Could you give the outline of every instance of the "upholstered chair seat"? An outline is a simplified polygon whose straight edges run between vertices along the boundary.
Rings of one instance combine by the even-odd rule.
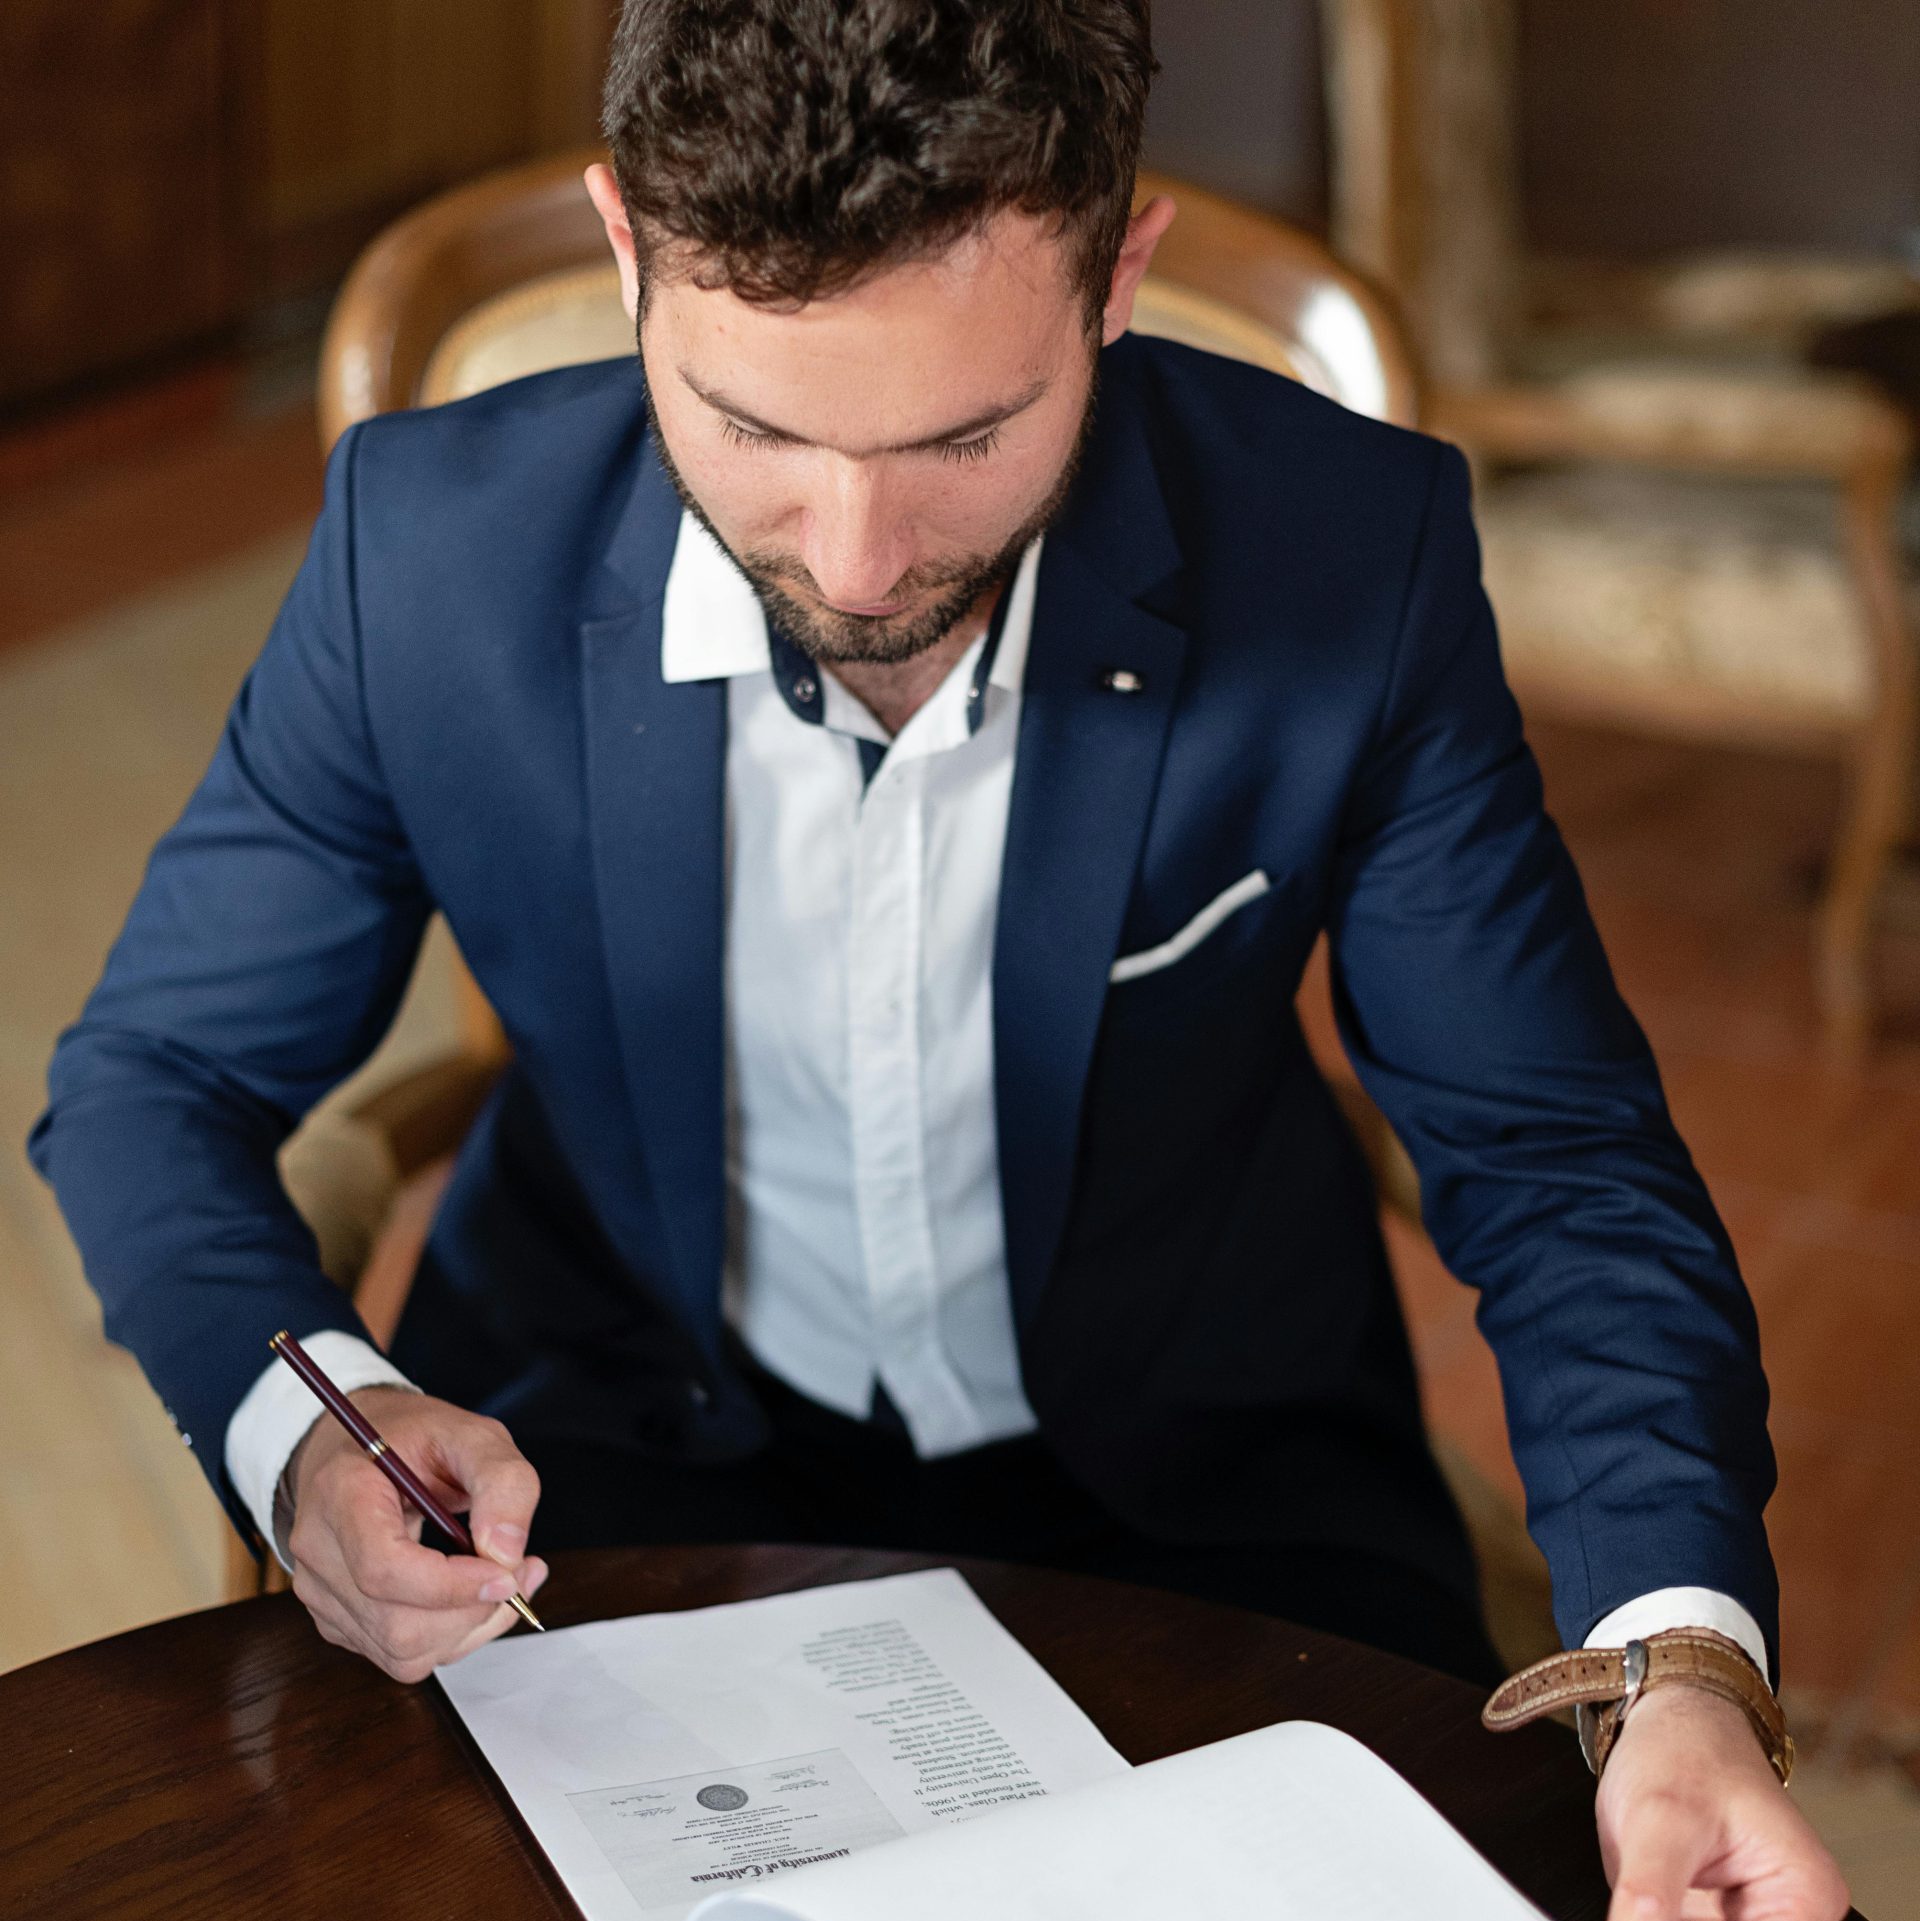
[[[1874,696],[1872,646],[1855,583],[1841,548],[1832,487],[1798,479],[1736,480],[1583,465],[1504,474],[1482,488],[1478,502],[1487,584],[1501,615],[1503,647],[1511,678],[1531,707],[1591,709],[1603,699],[1616,709],[1630,692],[1672,722],[1694,712],[1717,734],[1738,735],[1743,725],[1817,733],[1857,729],[1870,717]]]

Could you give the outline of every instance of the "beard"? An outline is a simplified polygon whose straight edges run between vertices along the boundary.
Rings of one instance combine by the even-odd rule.
[[[1074,445],[1041,503],[994,550],[912,568],[897,581],[891,597],[916,599],[930,591],[937,595],[927,607],[892,615],[855,615],[798,599],[791,588],[811,586],[811,577],[797,558],[766,551],[739,551],[726,541],[681,474],[659,429],[649,393],[648,406],[657,456],[684,509],[714,538],[755,592],[769,621],[799,650],[818,663],[895,665],[914,659],[938,645],[985,595],[1009,580],[1026,548],[1057,519],[1070,493],[1092,431],[1098,382],[1098,354]]]

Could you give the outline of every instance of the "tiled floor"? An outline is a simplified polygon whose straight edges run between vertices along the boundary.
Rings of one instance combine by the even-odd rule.
[[[1534,730],[1552,804],[1575,851],[1623,987],[1655,1042],[1679,1123],[1727,1219],[1756,1297],[1771,1376],[1783,1483],[1769,1518],[1783,1575],[1785,1680],[1814,1715],[1884,1662],[1873,1699],[1880,1726],[1907,1740],[1920,1725],[1920,979],[1920,931],[1890,932],[1881,946],[1889,1016],[1869,1068],[1847,1083],[1820,1069],[1807,963],[1809,880],[1837,812],[1833,769],[1541,727]],[[288,574],[319,492],[310,414],[248,412],[246,382],[214,371],[93,420],[0,440],[0,1136],[16,1144],[36,1105],[46,1052],[91,979],[151,843],[186,793]],[[218,1596],[220,1536],[210,1502],[133,1369],[98,1341],[96,1317],[49,1202],[13,1145],[0,1148],[0,1269],[7,1277],[7,1338],[0,1342],[0,1522],[28,1571],[0,1625],[0,1666]],[[1395,1238],[1433,1418],[1496,1480],[1512,1486],[1493,1365],[1471,1323],[1471,1301],[1410,1234]],[[1844,1838],[1860,1905],[1878,1921],[1920,1912],[1920,1792],[1894,1768],[1850,1784],[1814,1770],[1806,1791],[1823,1831]],[[398,1045],[431,1045],[447,1016],[430,989],[406,1018]]]

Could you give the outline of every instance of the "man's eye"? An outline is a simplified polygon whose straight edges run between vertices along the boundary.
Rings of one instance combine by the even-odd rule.
[[[779,448],[791,444],[785,436],[753,431],[728,415],[719,415],[719,426],[724,439],[737,446],[762,450]],[[997,446],[1000,431],[996,428],[968,440],[942,443],[936,450],[943,460],[966,462],[984,460]]]
[[[976,461],[986,458],[996,446],[999,438],[999,429],[995,428],[970,440],[944,443],[939,449],[942,459],[957,461]]]
[[[780,436],[751,431],[727,415],[719,415],[722,437],[738,446],[765,449],[786,444]]]

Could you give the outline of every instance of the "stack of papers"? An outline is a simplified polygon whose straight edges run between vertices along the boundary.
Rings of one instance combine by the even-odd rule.
[[[1288,1723],[1133,1769],[950,1569],[858,1582],[697,1611],[642,1616],[492,1643],[438,1674],[440,1682],[588,1921],[894,1921],[1162,1921],[1208,1910],[1300,1921],[1539,1921],[1539,1915],[1406,1784],[1357,1742],[1317,1723]]]

